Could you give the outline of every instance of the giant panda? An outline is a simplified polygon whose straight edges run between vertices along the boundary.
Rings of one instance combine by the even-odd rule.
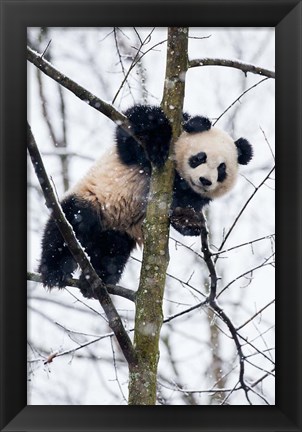
[[[142,146],[133,137],[118,125],[116,129],[116,145],[112,151],[95,162],[88,172],[64,197],[61,204],[67,219],[72,225],[79,241],[86,251],[97,273],[106,284],[117,284],[132,250],[143,243],[142,225],[145,215],[152,167],[162,167],[168,156],[172,130],[170,123],[160,107],[146,105],[135,105],[125,112],[134,133],[144,145]],[[240,138],[235,141],[225,132],[213,126],[208,118],[200,116],[191,117],[184,112],[183,119],[183,131],[174,146],[175,174],[170,219],[172,226],[184,236],[198,236],[201,231],[201,209],[213,199],[226,193],[233,187],[238,173],[238,164],[246,165],[251,159],[253,153],[251,145],[246,139]],[[42,252],[39,268],[43,285],[49,288],[58,287],[65,287],[77,266],[51,215],[45,227],[42,242]],[[89,288],[86,279],[80,275],[83,296],[90,297]]]

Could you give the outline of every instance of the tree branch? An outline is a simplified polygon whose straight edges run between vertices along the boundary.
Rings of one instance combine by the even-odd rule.
[[[135,301],[135,292],[129,289],[116,285],[111,285],[109,284],[105,286],[108,292],[108,293],[114,295],[122,297],[129,300],[133,302]],[[27,280],[35,282],[42,283],[42,279],[40,274],[37,273],[27,272]],[[74,278],[70,278],[67,282],[66,286],[67,286],[80,289],[80,282],[79,280]]]
[[[240,70],[246,74],[249,73],[257,74],[271,78],[275,78],[275,72],[270,70],[259,67],[252,64],[245,63],[238,60],[232,60],[216,58],[204,58],[200,59],[194,59],[189,61],[189,68],[197,67],[202,66],[221,66],[235,68]]]
[[[47,207],[52,210],[52,215],[71,253],[83,272],[88,275],[88,280],[95,295],[99,301],[109,321],[109,325],[113,331],[117,339],[127,361],[131,365],[136,363],[136,356],[130,339],[123,326],[121,319],[116,310],[107,291],[106,286],[99,277],[92,266],[86,254],[75,236],[72,227],[66,219],[54,192],[46,171],[40,154],[30,127],[28,124],[27,131],[27,143],[28,149],[32,162],[34,168],[40,184],[45,198]]]
[[[249,388],[246,384],[244,378],[244,374],[245,366],[244,361],[245,359],[236,329],[231,320],[218,304],[216,299],[217,285],[218,278],[216,272],[215,266],[209,246],[208,233],[206,225],[206,221],[202,212],[203,223],[203,227],[201,232],[201,236],[202,250],[206,264],[209,270],[211,283],[210,286],[210,292],[208,296],[206,301],[210,307],[214,310],[227,326],[228,327],[236,346],[239,358],[240,369],[239,376],[239,381],[242,387],[245,392],[246,398],[249,404],[252,404],[248,395]]]
[[[174,177],[174,166],[172,158],[168,158],[163,170],[153,166],[150,187],[150,199],[147,206],[146,217],[143,228],[144,236],[144,248],[139,289],[136,298],[136,310],[134,343],[138,359],[137,365],[130,371],[129,390],[129,405],[156,405],[156,390],[157,368],[159,357],[159,350],[158,346],[161,327],[163,322],[162,303],[166,277],[166,272],[169,260],[168,242],[169,236],[169,211],[172,198],[172,188]],[[188,28],[170,27],[168,31],[167,61],[165,85],[162,106],[172,126],[173,135],[172,142],[180,135],[184,90],[185,75],[187,70],[187,58]]]

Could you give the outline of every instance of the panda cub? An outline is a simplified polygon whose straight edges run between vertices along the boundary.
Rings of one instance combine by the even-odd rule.
[[[135,134],[144,144],[144,148],[120,126],[116,130],[116,144],[115,149],[95,162],[88,172],[65,196],[61,204],[67,219],[72,225],[77,237],[89,256],[92,264],[98,274],[106,284],[117,284],[132,250],[143,243],[142,225],[145,215],[148,198],[151,170],[152,166],[162,167],[167,159],[172,132],[171,125],[160,107],[136,105],[125,112]],[[198,236],[201,231],[200,210],[213,199],[226,193],[233,187],[238,171],[238,164],[246,165],[252,158],[252,148],[248,141],[242,138],[235,141],[226,133],[212,126],[208,118],[200,116],[190,117],[184,113],[183,118],[183,132],[175,144],[174,155],[176,168],[170,217],[171,225],[184,236]],[[42,254],[39,268],[42,278],[43,286],[64,288],[77,266],[56,225],[54,219],[50,216],[45,228],[42,241]],[[82,295],[89,297],[89,286],[81,274]]]

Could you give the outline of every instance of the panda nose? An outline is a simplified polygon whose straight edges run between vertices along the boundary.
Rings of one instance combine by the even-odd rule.
[[[212,185],[212,182],[209,180],[203,177],[200,177],[199,180],[203,186],[208,186]]]

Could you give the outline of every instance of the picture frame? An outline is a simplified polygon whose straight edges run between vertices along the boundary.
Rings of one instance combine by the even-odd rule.
[[[59,2],[44,0],[38,2],[1,0],[1,7],[1,174],[1,353],[1,431],[25,430],[126,431],[155,431],[260,430],[301,431],[301,293],[301,273],[299,269],[301,257],[301,77],[301,1],[294,0],[234,1],[221,0],[215,1],[190,0],[186,1],[165,0],[161,1],[88,1],[67,0]],[[277,198],[277,303],[277,382],[275,406],[186,407],[174,406],[159,407],[91,406],[26,406],[26,369],[26,251],[27,247],[26,230],[26,63],[25,52],[26,30],[27,26],[107,26],[114,25],[133,26],[146,26],[155,24],[159,26],[177,25],[204,26],[274,26],[276,30],[276,76]]]

